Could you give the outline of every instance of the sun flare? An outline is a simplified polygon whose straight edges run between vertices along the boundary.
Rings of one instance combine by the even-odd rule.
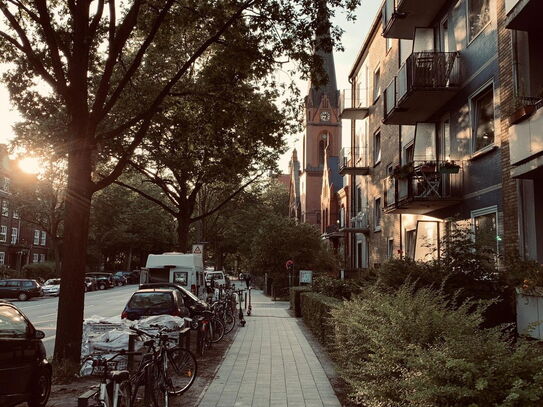
[[[40,163],[38,159],[33,157],[29,157],[19,160],[19,166],[22,171],[31,174],[37,174],[40,170]]]

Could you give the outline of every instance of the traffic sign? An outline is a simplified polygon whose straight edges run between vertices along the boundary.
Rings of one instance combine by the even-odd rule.
[[[293,269],[294,263],[292,260],[288,260],[285,265],[287,270],[290,271],[294,270]]]

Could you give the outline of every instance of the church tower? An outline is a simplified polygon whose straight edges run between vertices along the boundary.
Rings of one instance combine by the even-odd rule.
[[[309,83],[309,91],[305,99],[305,123],[306,131],[304,136],[300,180],[300,217],[302,222],[313,224],[320,229],[321,219],[321,195],[323,179],[324,160],[333,161],[335,167],[337,165],[341,144],[341,120],[339,116],[339,93],[337,88],[333,52],[320,50],[316,52],[323,62],[323,69],[326,75],[326,83],[322,84]]]

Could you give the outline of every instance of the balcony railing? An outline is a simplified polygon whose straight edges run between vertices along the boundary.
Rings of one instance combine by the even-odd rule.
[[[346,148],[342,148],[340,152],[339,169],[339,173],[342,175],[350,174],[355,175],[369,175],[369,168],[368,149],[365,147],[348,147]]]
[[[537,178],[542,171],[543,167],[543,100],[540,98],[524,98],[517,99],[517,108],[513,114],[509,118],[510,125],[509,130],[510,162],[514,166],[510,174],[516,178]]]
[[[344,226],[341,230],[342,232],[357,233],[369,233],[370,229],[370,219],[369,217],[370,211],[368,207],[363,208],[363,209],[350,219],[350,222]]]
[[[357,119],[361,120],[368,116],[368,98],[367,89],[360,88],[355,90],[351,89],[340,90],[340,95],[339,108],[341,119]]]
[[[394,38],[413,39],[416,27],[429,27],[432,23],[439,12],[446,4],[448,0],[386,0],[382,9],[383,29],[383,35],[388,38]]]
[[[434,162],[414,162],[410,164],[411,170],[398,176],[391,176],[385,179],[385,212],[390,213],[425,214],[457,204],[461,201],[463,190],[463,171],[462,164],[447,162],[432,161]]]
[[[460,66],[458,52],[418,52],[412,54],[401,67],[397,75],[391,82],[384,92],[385,124],[414,124],[425,121],[454,96],[461,83]]]

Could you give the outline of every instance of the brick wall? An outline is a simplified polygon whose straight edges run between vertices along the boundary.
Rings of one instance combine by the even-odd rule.
[[[517,181],[511,178],[510,150],[508,136],[509,122],[508,117],[513,112],[515,103],[515,97],[513,71],[513,53],[511,39],[512,32],[505,27],[505,0],[497,0],[498,33],[500,88],[500,105],[501,118],[500,122],[501,154],[502,176],[503,215],[504,229],[503,244],[506,256],[513,251],[518,251],[519,236],[518,223],[518,206]]]

